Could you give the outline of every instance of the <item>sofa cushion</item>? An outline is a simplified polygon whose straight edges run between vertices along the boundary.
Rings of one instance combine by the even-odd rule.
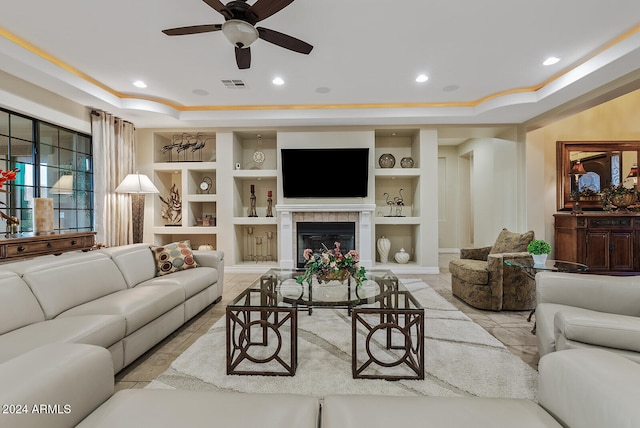
[[[523,234],[511,232],[505,228],[503,228],[490,251],[490,254],[521,252],[526,252],[528,244],[534,239],[534,231],[529,231]]]
[[[51,343],[79,343],[96,345],[107,348],[123,339],[125,335],[125,317],[114,315],[86,315],[82,316],[55,319],[31,324],[2,335],[0,335],[0,363],[43,345]]]
[[[14,272],[4,271],[0,271],[0,335],[19,328],[37,322],[44,321],[44,314],[37,300],[25,282]]]
[[[124,278],[108,255],[98,252],[91,252],[43,260],[21,265],[22,275],[23,280],[29,285],[43,310],[47,319],[51,319],[71,308],[127,288]]]
[[[394,396],[353,395],[330,395],[325,397],[322,409],[322,428],[411,427],[444,427],[453,428],[484,427],[499,428],[526,427],[537,428],[562,426],[551,416],[532,401],[524,399],[505,398],[458,397]]]
[[[97,314],[108,315],[119,315],[124,317],[126,321],[126,332],[127,336],[184,302],[185,298],[184,288],[174,285],[154,286],[138,287],[117,292],[78,306],[64,312],[58,317],[75,317],[79,315],[93,315]]]
[[[184,288],[186,299],[190,298],[218,281],[218,269],[207,267],[198,267],[198,269],[192,269],[176,272],[171,275],[167,275],[151,279],[138,284],[138,287],[153,285],[173,284]]]
[[[193,255],[189,240],[171,243],[166,245],[155,247],[150,247],[153,253],[156,261],[156,275],[160,276],[183,270],[197,267],[197,264],[193,256]]]
[[[598,312],[580,308],[562,309],[556,313],[554,321],[555,328],[554,333],[557,344],[561,336],[571,341],[610,348],[640,352],[640,318],[630,316]]]
[[[301,428],[318,428],[320,405],[318,398],[309,396],[289,394],[245,394],[229,392],[172,390],[150,390],[128,389],[117,393],[79,424],[78,428],[105,428],[174,427],[207,428],[212,427],[243,428],[247,427],[274,428],[290,427]]]
[[[488,266],[488,262],[483,260],[463,259],[455,259],[450,261],[449,266],[450,273],[454,276],[466,282],[473,284],[482,284],[487,285],[489,277]]]
[[[156,263],[152,252],[148,244],[134,244],[107,248],[100,250],[109,255],[121,272],[129,288],[156,276]]]

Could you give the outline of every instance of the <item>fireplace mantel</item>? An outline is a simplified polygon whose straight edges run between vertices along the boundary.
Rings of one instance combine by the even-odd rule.
[[[275,206],[277,212],[367,212],[371,213],[375,210],[376,206],[375,204],[279,204]]]
[[[357,230],[357,249],[360,255],[360,264],[366,268],[371,268],[373,264],[372,214],[376,208],[375,204],[344,204],[325,203],[321,204],[279,204],[275,207],[280,228],[279,250],[280,260],[280,267],[284,269],[291,269],[295,267],[295,254],[294,250],[295,244],[293,213],[349,213],[353,212],[358,214]]]

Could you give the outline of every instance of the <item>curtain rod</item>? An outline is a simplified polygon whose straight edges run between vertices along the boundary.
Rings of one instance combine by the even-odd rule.
[[[134,130],[136,125],[131,122],[123,119],[116,116],[113,117],[117,120],[120,120],[126,123],[128,123],[134,126]],[[101,111],[100,111],[93,109],[92,108],[91,115],[96,116],[100,116]],[[110,113],[102,111],[103,113],[111,115],[110,114]]]

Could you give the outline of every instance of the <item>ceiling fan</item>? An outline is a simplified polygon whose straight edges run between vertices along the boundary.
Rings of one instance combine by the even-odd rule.
[[[278,12],[293,2],[295,0],[258,0],[252,5],[248,5],[245,0],[237,0],[231,1],[225,5],[219,0],[204,0],[204,2],[222,15],[225,19],[224,24],[210,24],[181,27],[163,30],[164,34],[171,36],[221,31],[235,47],[236,62],[239,69],[249,69],[251,62],[251,56],[250,45],[259,38],[276,45],[303,54],[309,54],[313,48],[312,45],[288,35],[263,27],[255,27],[255,24]]]

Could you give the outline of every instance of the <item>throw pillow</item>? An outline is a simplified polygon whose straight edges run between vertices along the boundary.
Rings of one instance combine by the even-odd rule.
[[[527,246],[534,237],[534,231],[529,231],[523,234],[511,232],[504,227],[500,233],[489,254],[520,252],[527,252]]]
[[[150,247],[151,249],[156,261],[156,276],[161,276],[178,271],[197,267],[197,264],[193,256],[193,255],[189,240],[184,241],[174,242],[166,245]]]

